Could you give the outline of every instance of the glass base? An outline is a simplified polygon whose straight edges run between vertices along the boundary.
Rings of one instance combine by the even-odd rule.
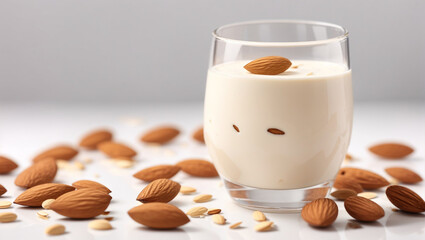
[[[284,190],[264,189],[255,188],[237,184],[223,178],[224,184],[232,199],[239,205],[245,208],[267,212],[284,212],[282,213],[300,212],[304,205],[318,198],[326,197],[330,191],[333,181],[329,181],[321,184],[305,188]]]

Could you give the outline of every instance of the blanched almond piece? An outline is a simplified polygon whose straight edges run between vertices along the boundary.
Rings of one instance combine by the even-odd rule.
[[[50,205],[56,200],[54,199],[48,199],[42,202],[42,207],[45,209],[50,209]]]
[[[37,214],[40,218],[45,219],[47,219],[49,217],[49,213],[45,211],[38,211]]]
[[[208,194],[202,194],[200,195],[199,195],[195,197],[194,197],[193,201],[197,203],[202,203],[210,201],[212,199],[212,195]]]
[[[262,222],[260,221],[265,221],[267,219],[263,212],[259,211],[254,211],[252,217],[253,215],[254,220],[258,221]]]
[[[203,207],[194,207],[190,209],[189,209],[187,213],[186,211],[186,214],[192,217],[200,217],[204,215],[208,210],[207,208]]]
[[[45,229],[45,233],[48,235],[60,235],[65,233],[65,226],[61,224],[54,224],[49,226]]]
[[[262,232],[263,231],[267,231],[271,229],[273,225],[273,222],[269,221],[264,221],[259,223],[255,226],[255,230],[258,231]]]
[[[96,220],[90,221],[88,225],[89,227],[90,228],[96,230],[108,230],[112,229],[112,226],[109,221],[102,219],[98,219]]]
[[[9,201],[0,201],[0,209],[10,208],[9,207],[13,204]]]
[[[237,222],[229,226],[230,229],[235,229],[239,227],[242,223],[242,221],[238,222]]]
[[[212,219],[214,223],[221,225],[224,225],[226,223],[226,219],[220,214],[214,214],[213,216],[212,214]]]
[[[191,194],[197,191],[196,190],[196,189],[192,187],[186,186],[181,186],[180,191],[180,193],[185,194],[183,195]]]
[[[9,212],[0,212],[0,222],[2,223],[6,223],[15,221],[17,219],[17,215],[15,213]]]
[[[372,199],[377,197],[377,194],[373,192],[361,192],[363,193],[358,193],[357,196],[362,197],[369,199]]]

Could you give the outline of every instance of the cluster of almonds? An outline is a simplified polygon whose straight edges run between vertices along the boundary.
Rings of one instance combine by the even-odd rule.
[[[344,167],[339,170],[333,186],[337,190],[331,193],[335,199],[344,201],[344,207],[348,214],[355,219],[362,222],[372,222],[382,218],[385,214],[384,209],[379,205],[370,199],[377,197],[376,192],[364,192],[364,190],[374,190],[388,186],[385,193],[390,202],[399,209],[405,212],[412,213],[416,213],[425,212],[425,202],[417,193],[406,187],[398,185],[398,183],[411,184],[415,184],[422,181],[421,176],[409,169],[402,167],[392,167],[384,169],[393,179],[393,185],[387,186],[391,184],[383,177],[376,173],[363,169],[348,167]],[[338,208],[336,204],[332,199],[326,198],[319,198],[307,204],[302,210],[301,215],[304,220],[312,226],[317,227],[325,227],[329,226],[336,220],[338,213]],[[413,149],[405,145],[394,143],[384,143],[368,148],[371,152],[385,159],[401,159],[412,153]],[[352,160],[351,155],[347,155],[346,159]]]

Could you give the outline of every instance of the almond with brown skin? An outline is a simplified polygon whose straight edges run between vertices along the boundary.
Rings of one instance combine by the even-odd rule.
[[[25,188],[30,188],[40,184],[49,183],[53,181],[56,175],[57,171],[57,165],[54,158],[45,158],[47,159],[40,160],[20,173],[15,180],[15,185]]]
[[[96,149],[99,144],[103,142],[111,141],[113,136],[111,132],[108,130],[104,129],[100,129],[91,132],[84,136],[80,141],[79,146],[84,147],[84,148],[93,150]]]
[[[339,200],[344,200],[349,197],[354,196],[358,195],[357,194],[354,190],[348,189],[339,189],[341,190],[337,190],[331,193],[332,194],[330,195]]]
[[[383,144],[378,144],[370,147],[369,150],[370,151],[375,154],[383,158],[392,159],[400,159],[405,157],[411,154],[414,150],[410,147],[403,144],[397,143],[381,143]]]
[[[389,186],[386,190],[386,194],[389,200],[397,207],[405,212],[416,213],[424,212],[425,210],[425,202],[420,196],[410,189],[402,186],[396,185],[392,185],[394,186]]]
[[[190,175],[200,177],[217,177],[218,173],[216,169],[212,163],[208,161],[200,159],[188,159],[186,160],[180,161],[180,162],[176,164],[181,168],[181,170]]]
[[[86,219],[95,217],[104,213],[108,206],[111,200],[111,196],[105,192],[90,188],[87,188],[69,192],[62,195],[58,198],[50,205],[50,209],[64,216],[77,219]]]
[[[144,134],[141,138],[141,141],[147,143],[165,144],[169,142],[179,135],[180,131],[176,128],[171,126],[162,126],[153,129]]]
[[[374,202],[364,197],[353,196],[348,198],[344,201],[344,206],[349,215],[353,217],[355,219],[361,221],[368,222],[375,221],[381,218],[385,215],[383,208]]]
[[[343,176],[345,175],[337,175],[336,179],[335,179],[333,187],[337,189],[349,189],[354,191],[357,193],[363,192],[363,188],[359,183],[358,184],[354,178]]]
[[[134,177],[147,182],[151,182],[155,180],[163,178],[168,179],[172,178],[174,176],[180,171],[180,167],[175,165],[158,165],[152,167],[146,168],[132,175],[134,176]]]
[[[33,161],[34,163],[39,161],[45,158],[52,158],[56,160],[60,159],[61,160],[70,160],[78,154],[78,150],[77,150],[70,146],[66,145],[60,145],[55,147],[48,149],[34,157]]]
[[[288,69],[289,69],[292,64],[290,60],[286,58],[278,56],[266,56],[268,57],[264,57],[256,59],[250,62],[244,66],[245,69],[254,74],[269,75],[276,75],[284,72]]]
[[[204,131],[203,127],[198,128],[195,132],[194,132],[192,136],[194,140],[195,140],[199,142],[204,144],[205,143],[204,136]]]
[[[341,168],[339,172],[338,173],[339,176],[343,176],[347,177],[354,178],[356,182],[360,184],[364,189],[375,189],[383,187],[389,185],[389,183],[386,179],[379,175],[370,171],[364,169],[354,168]]]
[[[171,229],[176,228],[185,224],[189,222],[190,220],[185,213],[178,208],[170,204],[164,203],[149,203],[140,205],[133,208],[128,211],[129,216],[135,221],[141,224],[151,228],[160,229]]]
[[[302,210],[301,215],[304,220],[311,225],[315,227],[326,227],[331,225],[336,219],[338,215],[338,208],[336,204],[333,200],[326,198],[319,198],[305,205]]]
[[[402,167],[392,167],[390,168],[386,168],[385,171],[391,176],[399,181],[403,183],[410,184],[414,184],[422,181],[423,180],[422,177],[415,172],[409,169]]]
[[[140,193],[137,198],[137,200],[144,203],[153,202],[161,202],[166,203],[172,200],[179,192],[180,188],[180,184],[171,180],[167,179],[157,179],[159,180],[155,180],[146,186]]]
[[[15,199],[14,203],[16,204],[33,207],[41,207],[43,202],[48,199],[55,199],[64,194],[71,191],[75,190],[75,188],[71,186],[65,184],[53,183],[47,183],[45,184],[41,184],[28,189],[21,194]]]
[[[111,193],[111,190],[102,184],[99,183],[94,181],[88,180],[80,180],[75,182],[71,185],[77,189],[83,189],[88,188],[95,189],[101,191],[102,191],[108,194]]]
[[[0,174],[6,174],[12,171],[18,167],[18,165],[12,160],[3,156],[0,156]]]
[[[99,150],[108,156],[112,158],[127,157],[131,158],[132,157],[136,156],[137,154],[133,149],[128,146],[121,143],[119,143],[110,141],[108,142],[104,142],[99,144],[98,147]]]
[[[0,196],[2,196],[5,192],[6,194],[7,190],[4,186],[0,184]]]

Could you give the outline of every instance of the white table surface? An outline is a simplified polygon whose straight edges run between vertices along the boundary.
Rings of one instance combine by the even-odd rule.
[[[255,221],[251,218],[252,211],[236,206],[229,198],[218,178],[208,179],[192,178],[181,172],[172,179],[182,184],[197,188],[199,193],[214,194],[214,200],[206,203],[192,203],[193,196],[178,195],[171,203],[185,211],[194,206],[205,206],[209,208],[221,208],[229,223],[244,221],[240,229],[229,229],[229,224],[222,226],[214,224],[210,217],[197,219],[191,218],[191,222],[176,230],[162,231],[148,229],[131,220],[127,213],[130,208],[137,205],[136,197],[146,184],[132,177],[132,174],[148,166],[164,163],[173,163],[188,157],[209,158],[205,146],[195,143],[190,137],[193,130],[202,124],[202,103],[150,105],[111,104],[95,105],[69,104],[11,104],[1,103],[0,108],[0,155],[6,155],[20,163],[20,167],[9,175],[0,175],[0,181],[9,191],[0,199],[13,201],[23,190],[13,184],[14,179],[19,172],[29,165],[33,156],[48,147],[60,143],[77,144],[82,134],[91,129],[104,126],[111,128],[115,134],[115,139],[129,144],[139,152],[137,164],[133,168],[123,169],[117,167],[98,152],[81,151],[76,160],[91,158],[95,161],[88,165],[84,171],[70,170],[60,170],[54,182],[69,183],[82,179],[89,179],[101,182],[112,190],[113,199],[108,209],[114,218],[112,231],[99,231],[88,229],[88,220],[70,220],[49,210],[51,218],[47,220],[39,219],[36,214],[39,208],[30,208],[14,205],[8,209],[0,209],[0,212],[11,211],[18,215],[18,221],[0,225],[0,238],[9,240],[14,239],[122,239],[306,239],[363,239],[425,239],[425,214],[407,214],[391,211],[392,205],[386,198],[383,189],[378,191],[379,198],[373,199],[385,209],[385,217],[374,223],[361,223],[362,228],[356,229],[347,227],[348,220],[352,218],[346,213],[342,202],[337,202],[339,209],[339,216],[331,228],[317,229],[311,227],[301,219],[300,214],[265,214],[276,225],[272,231],[259,233],[254,231]],[[397,103],[360,103],[355,105],[353,134],[349,151],[356,159],[350,165],[371,169],[387,177],[383,168],[390,166],[404,166],[413,168],[425,178],[425,102],[399,102]],[[143,145],[137,140],[142,133],[153,126],[172,123],[179,127],[183,132],[173,143],[161,148]],[[366,148],[372,144],[388,140],[403,142],[414,147],[416,151],[405,160],[395,161],[381,160],[369,153]],[[54,223],[61,223],[66,226],[67,234],[55,237],[49,237],[44,234],[44,227]],[[425,198],[425,182],[410,187]]]

